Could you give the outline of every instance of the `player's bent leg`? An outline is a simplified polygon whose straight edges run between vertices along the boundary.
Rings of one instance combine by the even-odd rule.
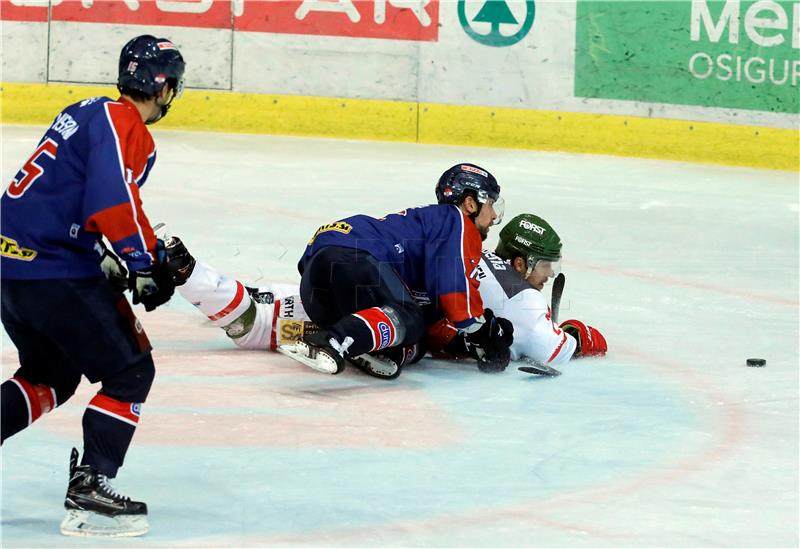
[[[116,492],[110,482],[121,466],[139,420],[141,406],[149,393],[155,374],[155,368],[150,354],[146,353],[134,364],[102,380],[103,387],[89,403],[83,417],[84,443],[84,456],[79,466],[77,450],[73,450],[70,462],[70,480],[65,501],[66,515],[60,527],[64,535],[86,536],[136,536],[144,534],[148,529],[146,504],[131,499]]]
[[[425,350],[421,342],[424,331],[424,319],[420,307],[414,303],[399,303],[390,308],[397,326],[402,326],[402,336],[398,338],[398,344],[379,349],[374,349],[367,353],[355,355],[351,361],[366,373],[382,379],[393,379],[399,376],[403,366],[417,362],[424,356]]]
[[[84,453],[82,465],[91,465],[109,478],[114,478],[122,464],[139,420],[141,407],[149,393],[155,374],[155,369],[151,355],[147,353],[136,363],[102,381],[102,388],[89,403],[83,417],[84,439]]]

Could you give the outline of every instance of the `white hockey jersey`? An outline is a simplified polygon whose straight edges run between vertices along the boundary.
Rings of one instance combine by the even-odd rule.
[[[511,347],[511,360],[518,360],[525,357],[542,364],[555,365],[567,362],[573,355],[577,346],[576,340],[552,322],[550,309],[542,293],[523,280],[511,265],[490,251],[484,250],[475,274],[481,283],[479,289],[485,307],[491,309],[496,316],[508,319],[514,325],[514,341]]]
[[[240,348],[275,351],[277,346],[295,341],[308,331],[316,329],[302,306],[297,284],[268,284],[257,287],[264,299],[254,299],[240,281],[228,277],[198,260],[191,275],[185,284],[177,288],[178,292],[208,317],[212,324],[225,330],[227,334]],[[541,363],[555,365],[569,361],[576,348],[576,341],[551,321],[550,310],[542,294],[522,279],[509,264],[485,249],[475,274],[480,280],[480,291],[485,307],[492,309],[496,316],[507,318],[514,326],[514,342],[511,348],[512,361],[525,357]]]

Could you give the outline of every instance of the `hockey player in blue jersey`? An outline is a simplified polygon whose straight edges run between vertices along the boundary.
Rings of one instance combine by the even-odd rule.
[[[309,318],[320,328],[320,332],[304,335],[289,355],[318,370],[333,374],[339,373],[355,357],[379,354],[392,357],[386,364],[397,366],[383,373],[386,378],[399,375],[405,349],[412,349],[424,336],[426,325],[421,305],[429,304],[439,309],[479,352],[479,366],[484,370],[503,370],[509,362],[513,328],[509,322],[484,309],[474,272],[480,259],[482,241],[486,238],[490,226],[500,221],[500,188],[493,176],[481,167],[466,163],[454,166],[441,176],[438,187],[450,203],[409,209],[377,219],[360,214],[321,226],[312,237],[297,267],[301,273],[300,296]]]
[[[118,100],[97,96],[69,106],[59,113],[32,155],[11,182],[2,197],[2,323],[19,352],[20,368],[2,386],[2,442],[70,398],[83,376],[103,386],[90,401],[83,415],[84,451],[80,465],[75,448],[70,459],[70,477],[65,502],[67,513],[60,530],[67,535],[135,536],[147,532],[147,505],[118,494],[109,483],[122,465],[155,374],[150,344],[125,297],[104,277],[104,270],[117,272],[116,282],[126,282],[127,272],[101,242],[104,236],[127,266],[134,304],[143,304],[148,312],[169,300],[175,288],[162,257],[164,252],[142,208],[139,192],[156,160],[154,141],[146,126],[162,118],[182,89],[185,64],[179,50],[168,40],[147,35],[136,37],[123,47],[119,61]]]

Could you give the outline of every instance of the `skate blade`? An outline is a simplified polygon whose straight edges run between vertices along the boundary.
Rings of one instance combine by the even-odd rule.
[[[363,354],[351,359],[354,364],[372,376],[384,379],[393,379],[399,376],[400,370],[398,366],[392,361],[380,359],[367,354]]]
[[[144,535],[149,529],[146,515],[121,515],[110,517],[89,511],[69,510],[62,522],[60,528],[62,534],[67,536],[90,537],[132,537]]]
[[[334,375],[339,373],[344,369],[336,363],[336,361],[325,353],[316,353],[313,358],[309,356],[311,350],[308,345],[300,341],[292,345],[288,344],[278,346],[277,351],[313,369],[327,374]]]

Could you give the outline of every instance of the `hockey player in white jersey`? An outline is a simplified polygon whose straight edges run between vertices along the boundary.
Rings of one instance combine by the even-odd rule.
[[[607,349],[606,341],[597,329],[577,320],[569,320],[557,325],[552,321],[551,312],[541,291],[546,283],[559,271],[562,245],[558,234],[544,219],[532,214],[520,214],[507,223],[501,231],[495,252],[484,250],[476,272],[481,281],[480,292],[485,304],[513,323],[515,336],[511,351],[512,360],[528,359],[537,363],[552,366],[562,364],[574,357],[604,355]],[[223,329],[236,345],[245,349],[276,351],[280,345],[292,343],[304,334],[316,330],[302,306],[297,284],[266,284],[257,288],[250,287],[193,258],[178,237],[167,240],[168,261],[179,293],[199,309],[214,325]],[[392,379],[399,373],[399,368],[392,367],[419,361],[423,351],[418,345],[388,357],[362,357],[358,364],[366,372],[377,377]],[[473,354],[464,337],[444,320],[429,329],[428,346],[433,351],[442,350],[451,355]]]
[[[545,284],[560,271],[562,242],[554,229],[541,217],[528,213],[518,215],[507,223],[500,232],[498,245],[494,253],[484,250],[476,273],[481,282],[480,290],[484,303],[499,315],[511,321],[514,327],[514,341],[511,347],[511,360],[526,358],[538,364],[557,365],[565,363],[573,357],[603,355],[607,350],[606,341],[597,329],[577,320],[567,320],[559,326],[554,322],[542,291]],[[449,341],[439,339],[438,346],[446,352],[457,355],[471,352],[469,346],[451,329]]]
[[[202,312],[214,325],[223,329],[236,345],[244,349],[272,351],[278,351],[281,345],[293,344],[303,336],[318,331],[317,327],[309,318],[301,302],[298,284],[267,283],[256,288],[247,286],[238,280],[229,277],[203,262],[195,260],[178,237],[166,239],[168,267],[172,273],[178,292]],[[385,379],[392,379],[398,376],[402,365],[418,361],[422,357],[421,346],[416,345],[405,348],[387,349],[384,354],[354,356],[351,363],[373,376]]]

